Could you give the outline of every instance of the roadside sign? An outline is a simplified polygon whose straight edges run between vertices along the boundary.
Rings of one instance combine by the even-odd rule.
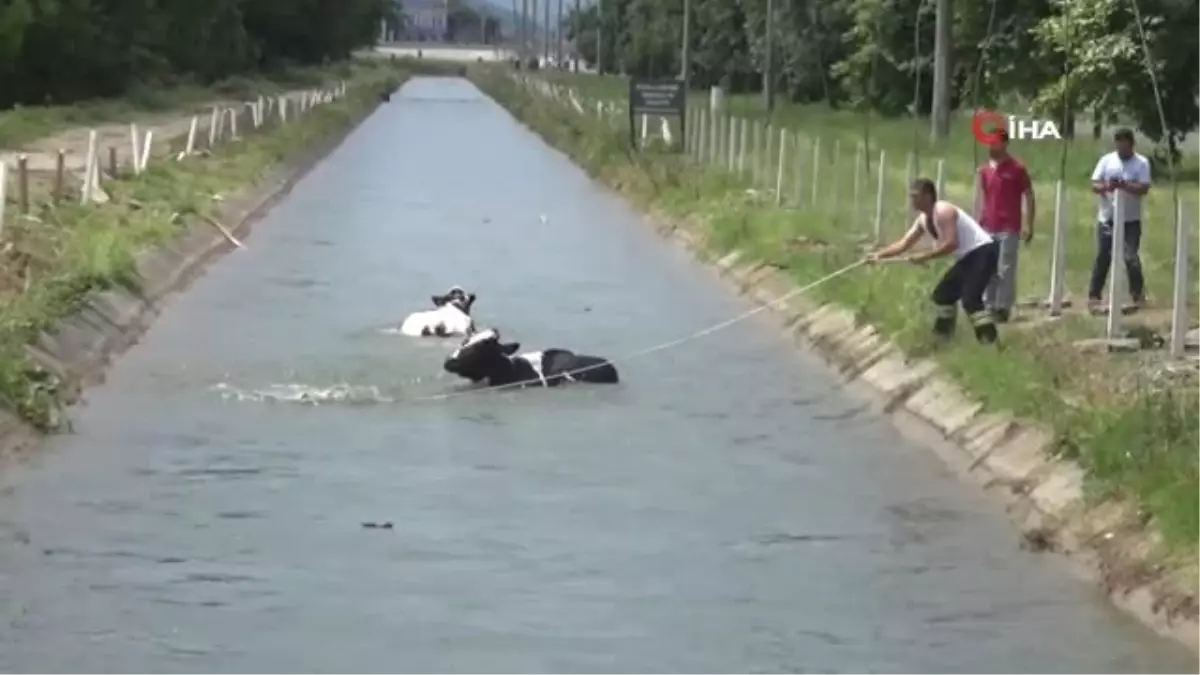
[[[678,116],[680,120],[680,137],[686,139],[686,90],[681,80],[647,80],[630,78],[628,107],[629,113],[629,124],[631,147],[638,147],[636,140],[636,116],[641,115],[650,115],[662,117]]]

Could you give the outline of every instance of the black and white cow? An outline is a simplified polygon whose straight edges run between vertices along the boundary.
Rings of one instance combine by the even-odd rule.
[[[471,308],[476,298],[474,293],[468,294],[461,287],[453,286],[446,294],[430,296],[436,309],[416,312],[405,318],[400,327],[400,332],[405,335],[427,337],[469,336],[474,333],[474,322],[470,315]]]
[[[580,382],[614,384],[619,382],[618,372],[612,364],[603,358],[577,354],[567,350],[555,348],[513,356],[520,346],[517,342],[501,343],[499,331],[487,328],[467,338],[444,362],[444,370],[475,382],[486,381],[488,386],[535,386],[552,387],[567,382]]]

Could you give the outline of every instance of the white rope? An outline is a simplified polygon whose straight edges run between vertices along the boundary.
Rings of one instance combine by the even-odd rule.
[[[680,338],[652,346],[629,354],[619,359],[606,359],[604,362],[572,370],[556,375],[569,380],[578,374],[620,362],[626,362],[675,347],[711,334],[738,323],[825,283],[865,264],[867,260],[861,259],[822,277],[804,286],[792,290],[776,298],[743,313]],[[402,399],[401,402],[415,402],[442,401],[468,395],[512,388],[542,383],[537,379],[514,382],[508,384],[469,389],[428,396]]]

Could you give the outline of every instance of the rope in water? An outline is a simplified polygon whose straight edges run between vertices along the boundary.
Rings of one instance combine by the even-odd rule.
[[[855,262],[828,274],[804,286],[793,289],[776,298],[731,318],[676,339],[658,344],[626,355],[619,359],[606,359],[604,362],[568,371],[554,376],[566,379],[578,374],[620,362],[623,363],[682,345],[736,324],[847,273],[867,263],[867,259],[861,259]],[[468,389],[421,397],[403,399],[403,402],[416,402],[443,401],[468,395],[520,387],[535,384],[541,384],[542,380],[525,380],[506,384]]]

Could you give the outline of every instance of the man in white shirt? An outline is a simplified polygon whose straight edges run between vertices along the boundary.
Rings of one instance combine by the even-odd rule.
[[[1113,135],[1115,150],[1101,157],[1092,174],[1092,191],[1098,195],[1100,204],[1098,216],[1097,249],[1088,291],[1089,307],[1094,311],[1099,308],[1112,261],[1115,192],[1120,191],[1124,224],[1124,262],[1127,271],[1129,292],[1134,303],[1140,305],[1144,300],[1144,279],[1139,253],[1142,230],[1142,199],[1151,187],[1151,170],[1149,161],[1143,156],[1134,152],[1135,139],[1132,130],[1123,128],[1116,131]]]
[[[910,193],[911,203],[918,216],[906,234],[899,240],[868,256],[867,261],[873,263],[905,253],[926,234],[934,238],[935,246],[924,252],[908,256],[907,260],[915,264],[923,264],[930,259],[951,255],[956,259],[934,289],[931,298],[935,306],[934,335],[940,338],[949,338],[954,332],[959,302],[971,321],[977,340],[981,343],[994,343],[998,338],[993,314],[985,307],[984,294],[997,271],[999,246],[983,227],[962,209],[947,201],[939,200],[935,183],[925,177],[913,181]]]

